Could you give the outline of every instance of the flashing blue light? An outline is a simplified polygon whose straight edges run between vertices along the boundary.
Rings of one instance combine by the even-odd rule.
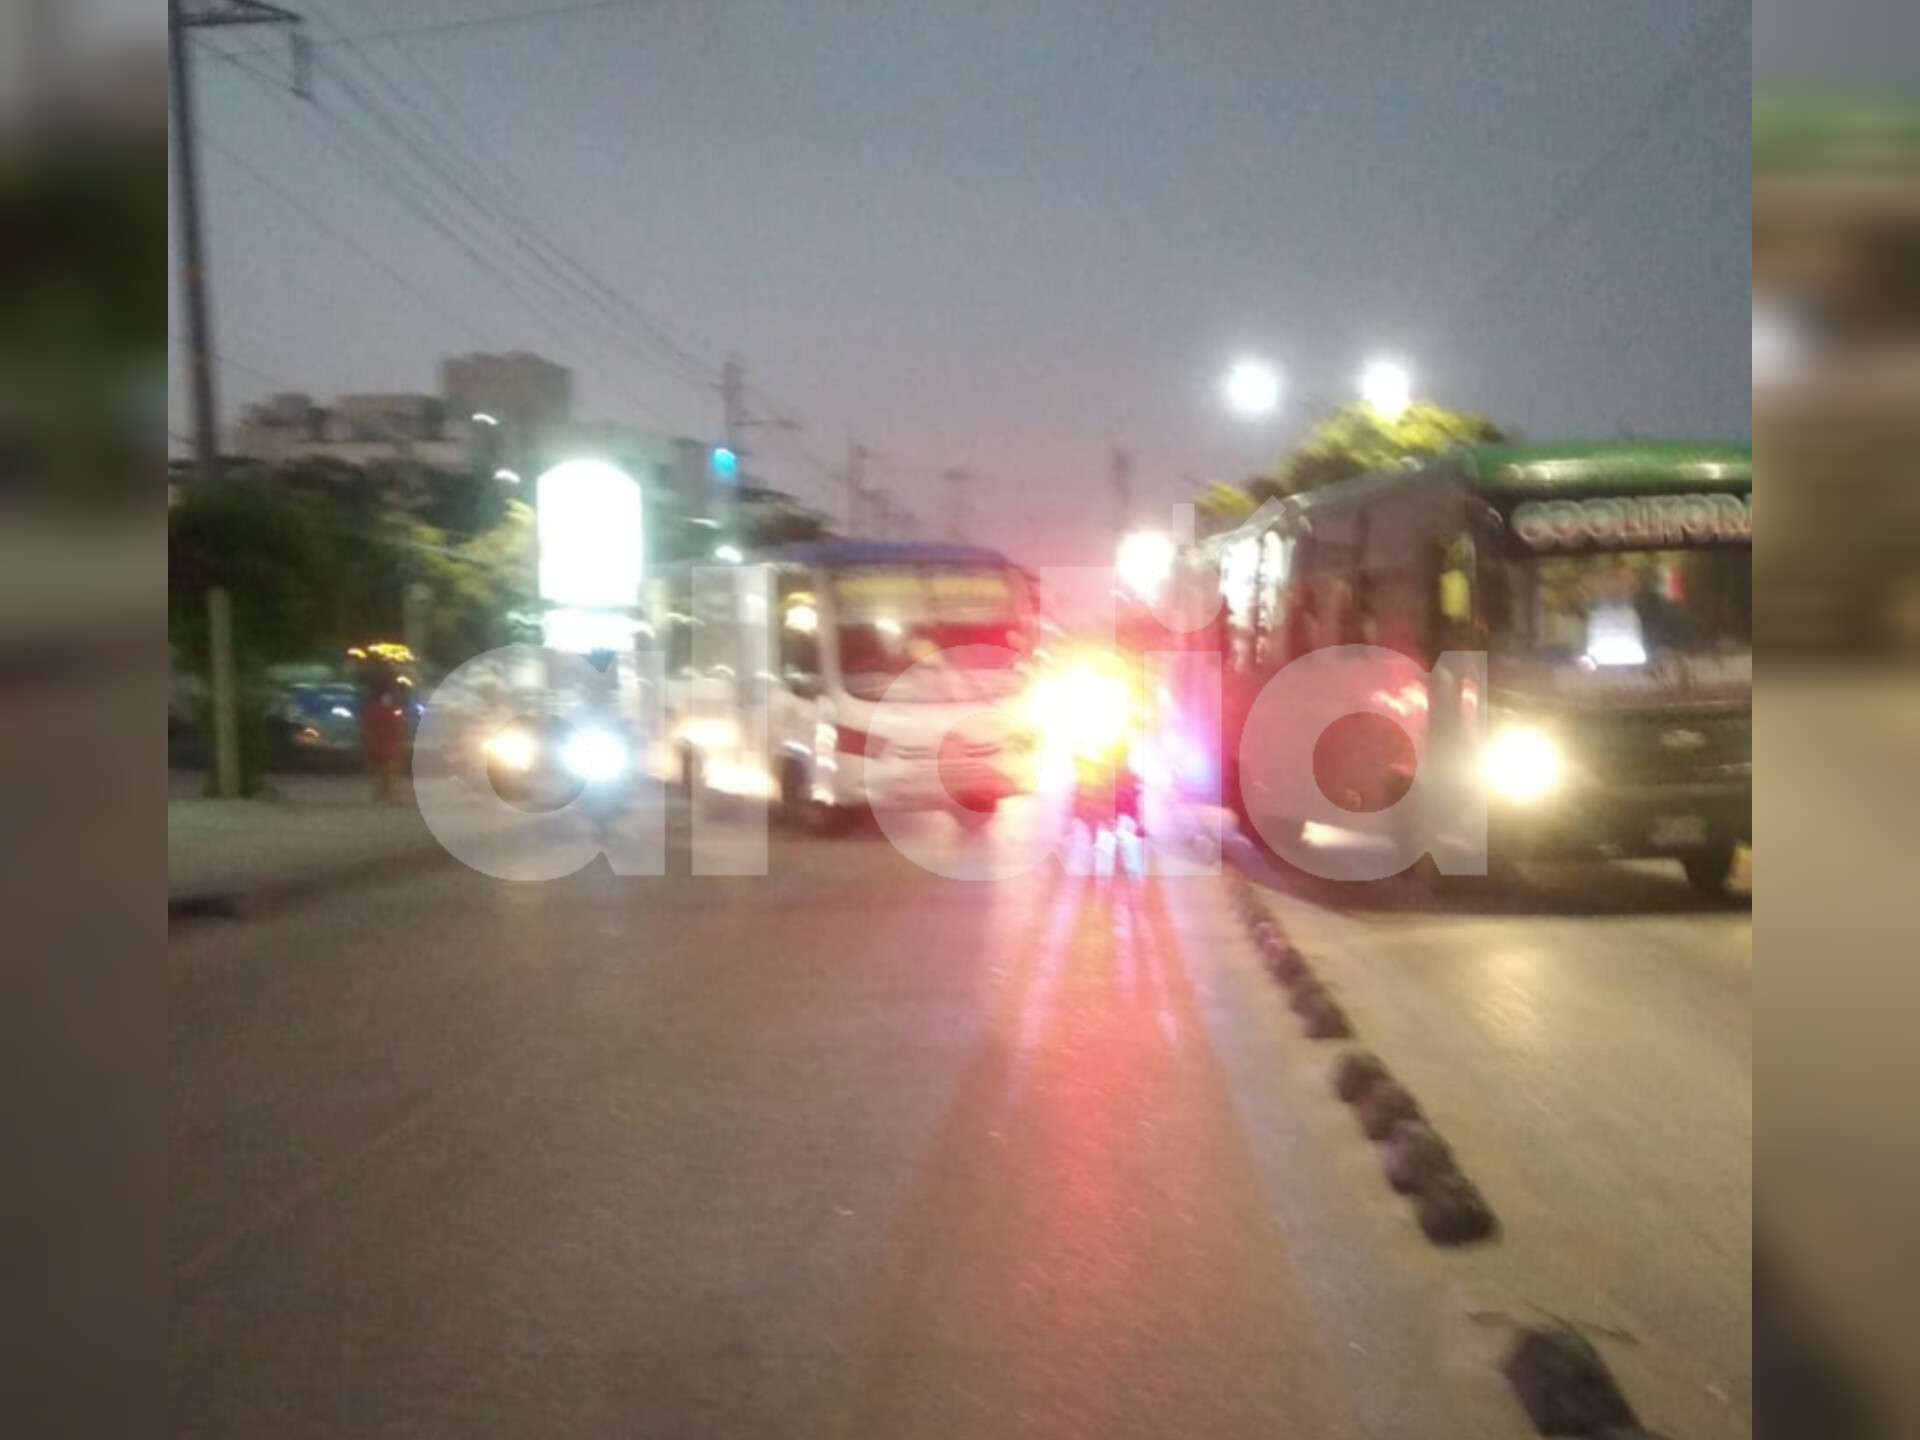
[[[740,463],[737,453],[726,447],[714,447],[711,456],[711,467],[714,478],[727,482],[732,482],[738,478]]]

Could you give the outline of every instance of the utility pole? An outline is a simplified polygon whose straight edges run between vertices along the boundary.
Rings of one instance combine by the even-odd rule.
[[[182,249],[195,467],[202,482],[217,479],[220,469],[218,412],[214,370],[215,353],[207,279],[189,32],[194,28],[274,24],[294,27],[298,56],[301,16],[260,0],[215,0],[190,7],[186,0],[167,0],[172,133]],[[240,759],[231,596],[216,585],[209,598],[216,793],[223,799],[239,799],[243,781]]]
[[[743,432],[746,426],[744,363],[738,355],[730,355],[724,363],[720,387],[723,411],[723,443],[737,457],[743,457]]]
[[[1124,536],[1131,527],[1134,516],[1133,458],[1125,449],[1116,446],[1111,453],[1111,483],[1115,506],[1115,524],[1119,535]]]
[[[964,469],[956,467],[948,470],[944,477],[951,488],[952,498],[949,527],[951,540],[957,543],[966,543],[968,537],[969,519],[968,490],[974,479],[973,475]]]
[[[750,480],[745,434],[754,429],[798,431],[803,428],[799,419],[776,414],[766,417],[756,417],[749,412],[745,362],[737,355],[730,355],[724,363],[718,388],[722,403],[723,444],[732,458],[733,490],[728,492],[719,508],[725,512],[714,517],[720,522],[722,533],[737,543],[740,538],[733,535],[732,503],[738,488]]]
[[[858,536],[861,528],[863,504],[867,498],[865,473],[867,463],[873,454],[859,440],[849,439],[847,446],[847,457],[843,480],[846,492],[848,533],[850,537]]]

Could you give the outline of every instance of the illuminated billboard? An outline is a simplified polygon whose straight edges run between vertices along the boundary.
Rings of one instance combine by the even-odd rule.
[[[643,570],[643,519],[641,490],[637,481],[613,465],[598,461],[568,461],[548,471],[537,482],[537,520],[540,598],[548,605],[578,610],[630,610],[639,604]]]

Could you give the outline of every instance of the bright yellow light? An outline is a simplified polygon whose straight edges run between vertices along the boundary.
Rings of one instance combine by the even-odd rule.
[[[1076,662],[1037,685],[1028,697],[1028,720],[1052,751],[1078,754],[1106,754],[1122,746],[1131,735],[1139,707],[1133,686],[1115,663],[1088,659]]]
[[[1491,741],[1483,758],[1486,783],[1493,792],[1507,799],[1524,802],[1538,799],[1556,787],[1561,779],[1563,764],[1559,749],[1550,738],[1537,730],[1523,728],[1503,731]]]
[[[495,735],[486,745],[486,752],[492,760],[506,770],[517,773],[524,773],[531,770],[537,758],[538,747],[532,736],[519,729],[506,729]]]

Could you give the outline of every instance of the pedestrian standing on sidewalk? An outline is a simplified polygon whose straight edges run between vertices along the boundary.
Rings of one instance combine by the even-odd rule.
[[[391,685],[381,685],[373,690],[362,712],[362,733],[365,756],[372,782],[373,798],[376,804],[397,803],[397,783],[402,747],[405,712]]]

